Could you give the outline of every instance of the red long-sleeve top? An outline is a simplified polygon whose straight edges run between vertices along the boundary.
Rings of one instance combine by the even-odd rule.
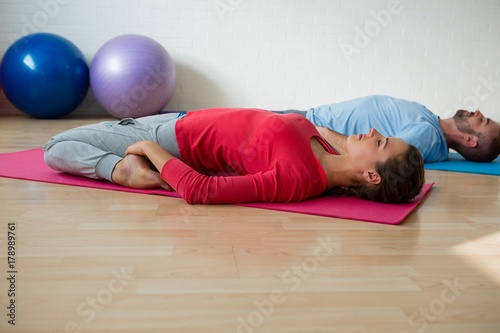
[[[186,116],[178,120],[175,128],[181,159],[170,159],[161,170],[161,177],[170,185],[189,203],[215,204],[226,203],[261,202],[295,202],[321,195],[325,191],[327,184],[326,176],[318,160],[312,150],[310,140],[315,136],[328,152],[336,154],[323,140],[312,123],[304,117],[296,114],[278,114],[264,110],[254,109],[208,109],[188,112]]]

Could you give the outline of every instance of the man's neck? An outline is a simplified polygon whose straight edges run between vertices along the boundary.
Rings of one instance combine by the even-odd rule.
[[[440,126],[446,141],[448,145],[453,144],[456,140],[456,136],[460,134],[453,119],[454,118],[447,118],[443,119],[439,118],[439,124]]]

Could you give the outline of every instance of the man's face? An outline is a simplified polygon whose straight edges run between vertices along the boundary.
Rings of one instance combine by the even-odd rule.
[[[477,133],[482,133],[487,135],[490,137],[498,137],[500,134],[500,125],[496,122],[488,118],[485,118],[483,114],[478,110],[474,112],[463,110],[458,110],[453,117],[455,123],[458,129],[462,132],[468,134],[473,135]]]

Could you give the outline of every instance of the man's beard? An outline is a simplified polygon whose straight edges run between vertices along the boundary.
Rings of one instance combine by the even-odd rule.
[[[475,132],[470,125],[468,121],[468,118],[472,117],[474,113],[471,113],[465,110],[458,110],[454,116],[453,117],[456,126],[459,131],[466,134],[470,134],[472,135],[476,134]]]

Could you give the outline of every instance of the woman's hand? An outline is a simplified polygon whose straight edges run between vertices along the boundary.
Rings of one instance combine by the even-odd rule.
[[[132,154],[147,157],[147,154],[148,146],[154,145],[158,145],[154,142],[150,141],[140,141],[129,146],[124,154],[128,155]]]
[[[160,173],[163,168],[164,164],[174,157],[170,153],[163,149],[160,145],[155,142],[151,141],[140,141],[129,146],[126,151],[126,155],[136,155],[144,157],[148,159],[155,167]]]
[[[162,179],[160,173],[151,169],[152,165],[150,161],[145,157],[134,154],[129,154],[114,166],[115,167],[112,173],[112,180],[114,183],[128,187],[145,189],[154,188],[162,188],[168,191],[173,191],[172,187]]]

